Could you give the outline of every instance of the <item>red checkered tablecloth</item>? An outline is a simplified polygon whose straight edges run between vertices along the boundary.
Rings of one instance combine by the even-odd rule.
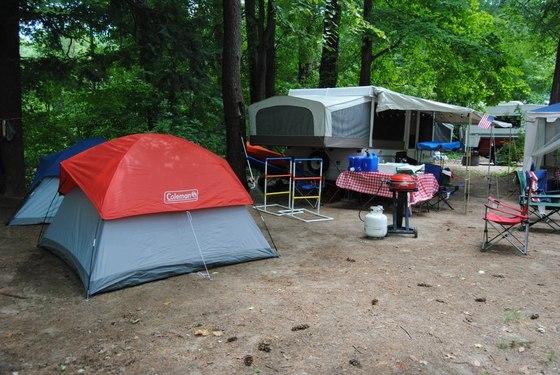
[[[341,188],[363,193],[391,198],[392,194],[386,182],[390,179],[392,175],[379,172],[359,172],[343,171],[338,177],[336,181],[336,185]],[[431,199],[437,192],[439,188],[438,182],[432,174],[421,174],[417,175],[418,183],[418,191],[409,194],[410,204],[414,204]]]

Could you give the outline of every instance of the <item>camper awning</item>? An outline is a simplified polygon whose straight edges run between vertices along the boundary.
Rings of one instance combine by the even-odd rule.
[[[464,124],[468,122],[470,116],[472,123],[478,122],[481,118],[481,114],[470,108],[430,100],[400,93],[380,87],[370,86],[361,86],[357,87],[332,88],[318,89],[296,89],[290,90],[289,95],[299,97],[314,96],[333,97],[356,96],[365,96],[374,98],[377,104],[376,111],[380,112],[388,110],[410,110],[417,111],[432,112],[436,114],[436,121],[455,124]]]

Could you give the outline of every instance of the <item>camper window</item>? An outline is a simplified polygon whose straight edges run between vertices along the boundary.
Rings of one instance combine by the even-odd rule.
[[[276,106],[263,108],[258,111],[256,115],[256,120],[257,134],[260,136],[314,136],[314,124],[312,112],[306,108],[294,106],[286,106]]]

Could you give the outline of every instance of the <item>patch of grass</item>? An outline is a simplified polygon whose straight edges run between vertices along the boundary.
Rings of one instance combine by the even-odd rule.
[[[512,341],[506,342],[501,342],[497,345],[499,349],[504,349],[502,350],[509,349],[516,349],[522,347],[526,348],[530,348],[532,342],[526,341],[510,340]]]
[[[505,310],[504,319],[504,323],[510,323],[519,321],[522,317],[522,314],[520,310],[515,308],[509,308]]]

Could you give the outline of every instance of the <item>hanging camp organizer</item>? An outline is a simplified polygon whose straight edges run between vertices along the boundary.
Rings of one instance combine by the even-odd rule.
[[[304,222],[312,222],[333,220],[333,218],[320,213],[322,189],[323,185],[323,177],[322,173],[323,169],[323,160],[320,158],[295,158],[293,161],[293,175],[291,179],[291,198],[289,216]],[[298,176],[298,165],[303,165],[304,162],[319,162],[319,174],[314,176],[302,173],[303,168],[300,169],[300,173]],[[314,195],[298,194],[298,184],[304,184],[307,183],[315,183],[316,185],[312,190],[317,190]],[[302,200],[306,200],[309,204],[311,200],[315,200],[315,210],[311,210],[304,208],[295,208],[296,202]],[[311,216],[311,219],[304,218],[303,215]]]
[[[256,210],[277,216],[284,216],[292,213],[291,201],[292,191],[293,161],[291,157],[275,157],[273,158],[265,158],[263,204],[255,206]],[[288,179],[288,190],[284,191],[278,191],[268,192],[268,181],[278,181],[278,179]],[[287,195],[287,206],[276,203],[270,204],[267,197],[274,196],[280,196],[282,195]],[[277,165],[287,163],[288,167],[287,171],[284,171]],[[271,175],[268,170],[277,170]]]

